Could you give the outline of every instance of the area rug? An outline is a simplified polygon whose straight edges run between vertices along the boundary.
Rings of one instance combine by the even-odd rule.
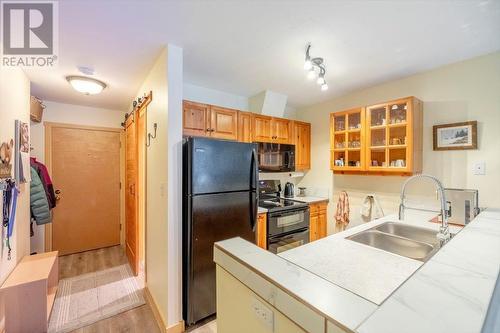
[[[59,281],[58,289],[56,298],[49,322],[49,333],[65,333],[93,323],[139,306],[145,304],[144,298],[137,282],[128,264],[123,265],[100,271],[65,279]]]

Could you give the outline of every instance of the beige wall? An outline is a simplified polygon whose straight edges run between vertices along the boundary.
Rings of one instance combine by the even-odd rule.
[[[312,169],[305,176],[299,184],[313,188],[321,188],[329,190],[331,201],[329,207],[329,232],[333,230],[333,218],[338,190],[347,190],[351,198],[351,220],[358,221],[361,200],[366,194],[374,193],[379,197],[386,214],[396,212],[401,184],[405,178],[399,177],[333,175],[329,168],[329,113],[407,96],[415,96],[424,102],[424,145],[423,172],[434,175],[441,179],[446,187],[471,188],[479,190],[480,205],[500,208],[500,150],[500,52],[489,55],[442,67],[434,70],[351,93],[324,103],[297,110],[298,118],[312,122]],[[432,151],[432,125],[459,121],[478,120],[478,141],[479,149],[470,151]],[[472,174],[472,164],[478,161],[486,161],[486,176],[477,176]],[[435,202],[435,195],[428,186],[415,190],[415,193]]]
[[[157,124],[157,137],[151,140],[151,144],[146,151],[147,164],[146,169],[146,223],[139,227],[144,230],[145,240],[141,240],[145,246],[145,254],[146,284],[162,317],[164,324],[168,327],[177,325],[182,319],[182,305],[181,292],[182,270],[181,246],[182,234],[181,222],[182,198],[182,94],[183,90],[182,77],[182,49],[169,44],[161,53],[138,91],[136,96],[140,96],[152,90],[153,98],[147,109],[147,131],[152,133],[154,124]]]
[[[0,68],[0,142],[9,141],[14,138],[14,123],[16,119],[29,123],[30,87],[30,82],[22,70],[18,69],[10,69]],[[12,250],[11,260],[7,259],[7,249],[3,237],[3,231],[0,247],[0,285],[4,282],[17,263],[24,255],[29,255],[30,247],[30,236],[29,232],[30,214],[30,190],[29,183],[19,185],[20,192],[18,197],[17,210],[13,233],[12,237],[10,241]],[[4,303],[0,294],[0,331],[2,331],[4,326]],[[3,202],[0,199],[0,210]]]
[[[53,122],[89,126],[120,128],[120,124],[124,121],[124,111],[90,107],[78,105],[60,103],[51,101],[44,101],[45,108],[42,123],[31,122],[31,141],[33,149],[31,155],[43,163],[45,162],[45,127],[43,122]],[[31,238],[31,252],[44,252],[44,226],[34,226],[35,235]],[[122,221],[124,217],[124,206],[122,208]],[[55,185],[57,189],[57,184],[53,184]]]

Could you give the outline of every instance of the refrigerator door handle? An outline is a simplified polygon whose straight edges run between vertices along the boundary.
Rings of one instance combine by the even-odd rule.
[[[258,188],[258,168],[257,164],[258,162],[257,155],[255,149],[252,149],[252,165],[253,169],[252,172],[253,176],[253,180],[251,186],[252,190],[251,195],[251,205],[250,220],[251,226],[253,231],[255,231],[258,211],[259,193]]]
[[[258,185],[258,165],[257,167],[258,162],[258,158],[255,149],[252,149],[252,169],[251,186],[252,190],[256,190],[258,193],[257,189]]]
[[[258,209],[258,194],[255,192],[250,192],[251,209],[250,210],[250,224],[253,232],[254,230],[254,233],[256,228],[256,224]],[[255,197],[257,199],[254,199],[254,195]]]

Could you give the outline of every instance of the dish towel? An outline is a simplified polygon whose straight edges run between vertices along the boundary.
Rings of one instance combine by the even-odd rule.
[[[375,195],[371,194],[367,195],[363,201],[361,208],[361,217],[364,222],[368,222],[382,217],[384,216],[384,213]]]
[[[346,191],[342,191],[339,196],[336,209],[335,218],[336,224],[343,229],[345,229],[349,223],[349,197]]]

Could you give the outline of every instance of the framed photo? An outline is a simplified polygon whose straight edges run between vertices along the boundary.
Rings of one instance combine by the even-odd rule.
[[[29,156],[30,152],[29,133],[29,128],[28,124],[23,122],[19,120],[15,120],[15,137],[14,154],[15,164],[14,174],[15,180],[19,183],[24,183],[30,181],[30,163]]]
[[[449,124],[437,125],[433,126],[433,150],[456,150],[477,149],[477,121],[470,121],[468,122],[455,123]]]

